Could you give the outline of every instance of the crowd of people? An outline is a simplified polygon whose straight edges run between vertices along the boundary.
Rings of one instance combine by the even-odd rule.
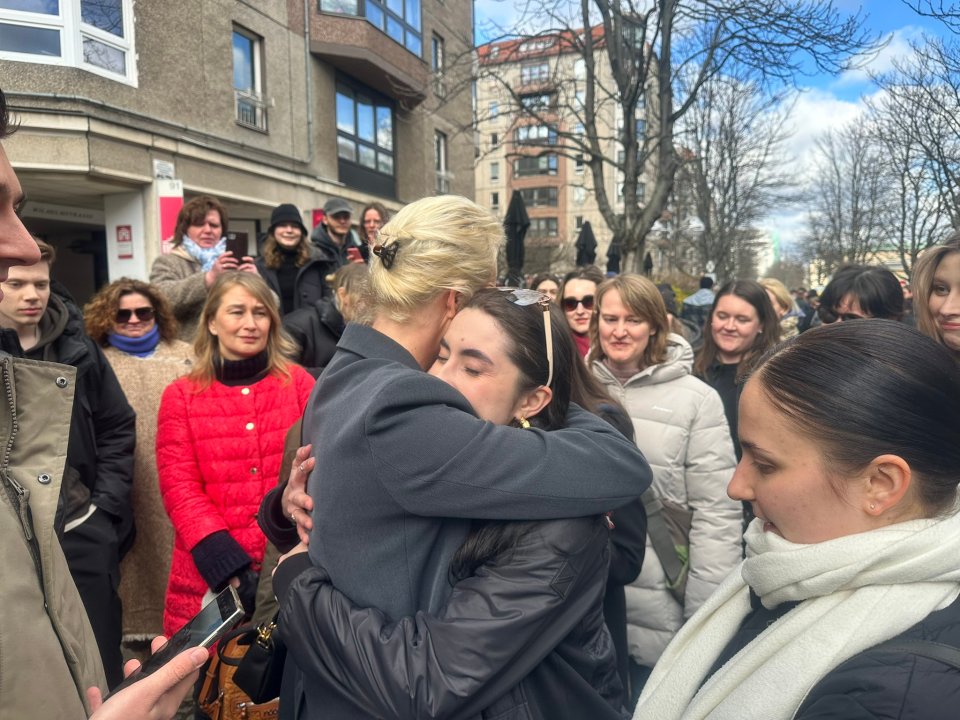
[[[355,217],[348,201],[332,197],[312,233],[296,205],[278,204],[258,248],[228,249],[226,208],[207,194],[183,204],[171,252],[156,258],[148,281],[123,277],[102,287],[82,309],[56,279],[55,248],[30,235],[16,214],[23,193],[0,145],[0,372],[9,407],[2,422],[5,628],[0,634],[1,717],[169,719],[182,704],[210,653],[189,649],[157,673],[101,700],[133,668],[122,657],[144,659],[224,588],[234,586],[247,613],[272,616],[287,654],[277,712],[281,718],[763,718],[953,718],[960,670],[960,232],[922,253],[912,276],[912,310],[896,275],[874,265],[841,267],[821,293],[791,290],[777,279],[699,279],[699,289],[680,301],[673,287],[630,272],[608,277],[592,265],[534,276],[525,287],[495,287],[503,229],[498,219],[465,197],[440,196],[412,202],[393,215],[375,202]],[[12,131],[0,92],[0,140]]]

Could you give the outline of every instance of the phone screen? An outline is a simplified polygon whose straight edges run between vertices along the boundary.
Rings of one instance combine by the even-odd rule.
[[[145,662],[127,678],[110,692],[111,695],[156,671],[180,653],[188,648],[200,646],[209,648],[241,619],[244,612],[236,591],[232,586],[228,586],[209,603]]]
[[[239,261],[245,256],[249,255],[245,237],[228,237],[226,243],[226,250],[232,252],[234,257]]]

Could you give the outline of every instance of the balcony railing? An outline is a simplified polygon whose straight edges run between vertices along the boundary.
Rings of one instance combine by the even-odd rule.
[[[264,132],[267,130],[267,108],[266,104],[260,95],[239,90],[235,90],[236,122],[241,125]]]

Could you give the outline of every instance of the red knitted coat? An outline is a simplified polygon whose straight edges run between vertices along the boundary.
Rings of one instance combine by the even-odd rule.
[[[249,386],[227,386],[217,382],[200,392],[196,383],[185,376],[166,387],[159,407],[156,449],[160,491],[176,535],[165,602],[164,631],[168,638],[199,611],[202,598],[209,589],[196,568],[190,550],[213,532],[227,530],[254,560],[254,569],[259,570],[266,540],[257,523],[257,512],[263,496],[277,484],[286,432],[302,415],[315,380],[299,366],[290,365],[291,379],[272,374]]]

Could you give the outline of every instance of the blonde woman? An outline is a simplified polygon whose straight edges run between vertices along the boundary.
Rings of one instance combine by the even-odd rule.
[[[289,360],[294,347],[281,331],[278,307],[271,291],[259,276],[241,272],[227,272],[216,279],[203,310],[194,346],[197,362],[192,372],[165,388],[160,404],[156,447],[160,489],[175,532],[174,552],[165,601],[164,632],[168,636],[177,631],[200,609],[204,596],[234,583],[250,611],[266,540],[256,523],[256,513],[263,496],[277,484],[286,432],[301,416],[314,381],[310,375]]]
[[[779,318],[781,340],[786,340],[799,334],[798,322],[801,316],[800,311],[788,289],[783,283],[775,278],[763,278],[758,282],[766,291],[773,307]]]
[[[918,329],[923,333],[946,346],[960,362],[960,233],[954,233],[941,245],[925,250],[915,268],[913,285],[915,297],[914,306]]]
[[[303,546],[280,565],[273,578],[282,613],[287,603],[306,601],[315,589],[310,580],[322,574],[359,605],[379,607],[392,619],[440,609],[450,593],[448,574],[453,556],[469,533],[471,517],[498,520],[580,517],[622,506],[642,492],[650,475],[639,451],[608,424],[582,411],[571,408],[566,427],[548,432],[485,422],[460,392],[424,371],[433,366],[456,313],[479,289],[493,284],[503,232],[499,220],[466,198],[442,195],[413,203],[400,210],[381,231],[371,259],[368,297],[371,325],[348,324],[335,355],[320,378],[304,418],[304,437],[311,440],[316,468],[309,491],[316,496],[308,556]],[[296,717],[363,718],[372,717],[336,689],[318,666],[291,664],[289,657],[284,691]],[[297,485],[289,486],[281,509],[276,501],[261,513],[270,529],[289,527],[288,517],[302,518],[304,506],[293,502]],[[494,369],[476,354],[475,362],[461,371],[470,381],[482,384]],[[281,624],[282,633],[310,633],[301,623],[287,629]],[[486,664],[470,672],[487,674],[492,668]],[[329,622],[318,612],[315,623]],[[544,386],[552,384],[549,369]]]

